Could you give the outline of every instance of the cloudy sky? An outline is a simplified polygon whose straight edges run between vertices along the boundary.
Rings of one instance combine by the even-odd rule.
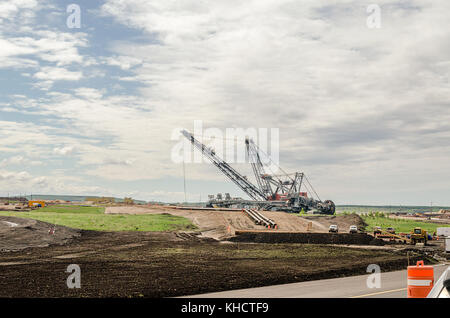
[[[331,199],[340,204],[391,204],[450,205],[450,2],[446,0],[423,1],[297,0],[202,1],[198,0],[70,0],[1,0],[0,6],[0,196],[15,193],[133,196],[138,199],[173,201],[183,200],[183,167],[171,160],[173,132],[181,126],[191,131],[195,120],[201,120],[205,128],[279,128],[279,163],[287,171],[305,171],[322,199]],[[246,196],[210,164],[185,163],[188,201],[196,201],[212,193],[229,192],[235,196]],[[81,28],[69,28],[67,6],[74,3],[80,6]],[[371,3],[380,7],[380,28],[369,27],[373,11],[366,10]],[[250,176],[249,164],[235,164],[236,169]]]

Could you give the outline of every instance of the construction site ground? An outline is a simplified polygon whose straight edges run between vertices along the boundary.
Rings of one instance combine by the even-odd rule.
[[[265,230],[253,224],[246,215],[238,211],[200,211],[158,207],[143,208],[133,207],[112,207],[107,209],[106,213],[168,213],[187,217],[196,224],[200,232],[103,232],[79,230],[28,219],[0,216],[0,297],[164,297],[188,295],[227,290],[364,274],[369,264],[379,264],[383,271],[403,269],[408,265],[408,257],[405,250],[391,246],[382,249],[372,246],[348,247],[329,244],[265,243],[232,242],[216,238],[227,239],[233,235],[228,229],[246,230],[250,229]],[[263,212],[266,216],[275,219],[282,229],[305,229],[309,220],[285,213],[273,212]],[[81,270],[81,289],[69,289],[66,284],[69,275],[66,271],[69,264],[78,264]],[[312,228],[319,233],[326,232],[326,224],[322,224],[322,219],[312,220],[323,225]],[[409,263],[425,256],[416,253],[409,253]],[[342,222],[354,222],[350,219]]]
[[[63,245],[68,243],[73,239],[81,236],[81,230],[73,229],[62,226],[58,226],[56,231],[50,236],[48,231],[52,231],[52,226],[47,223],[32,219],[28,219],[8,216],[0,216],[0,252],[5,251],[16,251],[31,247],[46,247],[50,245]]]
[[[0,252],[0,297],[163,297],[187,295],[242,288],[246,288],[335,277],[364,274],[369,264],[376,263],[385,271],[405,268],[407,264],[406,254],[382,250],[360,249],[321,245],[295,244],[223,243],[206,239],[199,239],[192,235],[169,232],[104,232],[82,231],[80,236],[63,245],[51,245],[47,247],[33,247],[14,252]],[[65,283],[69,275],[66,270],[69,264],[78,264],[81,270],[81,289],[69,289]]]
[[[139,207],[141,206],[120,206],[118,207],[107,207],[104,213],[111,214],[156,214],[167,213],[188,218],[200,229],[203,237],[207,237],[219,240],[228,238],[234,235],[236,230],[267,230],[264,226],[255,224],[246,214],[241,211],[225,211],[177,209],[173,207],[161,206]],[[262,214],[277,223],[277,231],[290,232],[328,233],[329,224],[337,224],[342,232],[348,232],[350,225],[357,225],[360,229],[364,223],[360,217],[356,215],[318,216],[309,216],[301,217],[297,214],[281,212],[274,212],[264,211]],[[312,223],[312,227],[308,230],[308,223]]]

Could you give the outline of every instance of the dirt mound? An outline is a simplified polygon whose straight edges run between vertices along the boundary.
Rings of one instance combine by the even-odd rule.
[[[74,238],[78,237],[82,234],[80,230],[73,229],[62,226],[55,226],[51,224],[31,219],[17,218],[19,217],[0,216],[0,252],[9,251],[16,251],[31,247],[45,247],[51,245],[61,245],[66,244]]]
[[[326,216],[321,215],[309,216],[303,216],[303,218],[320,224],[327,232],[330,225],[333,224],[338,225],[340,232],[348,232],[351,225],[356,225],[358,228],[359,233],[368,225],[364,221],[359,215],[355,214],[344,215],[340,215]]]
[[[340,234],[332,233],[309,233],[287,232],[249,231],[236,231],[236,236],[229,239],[230,241],[237,242],[246,242],[269,243],[295,243],[318,244],[345,244],[349,245],[353,244],[362,245],[384,245],[384,241],[376,239],[369,235],[362,233],[351,234],[345,233]]]

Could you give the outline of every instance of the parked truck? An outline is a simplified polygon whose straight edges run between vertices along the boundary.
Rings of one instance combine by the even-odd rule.
[[[436,233],[437,231],[437,236],[439,236],[450,237],[450,227],[438,227]]]

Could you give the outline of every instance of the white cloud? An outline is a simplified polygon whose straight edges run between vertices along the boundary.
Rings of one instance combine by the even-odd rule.
[[[0,180],[4,180],[13,182],[17,181],[19,182],[23,182],[28,180],[32,177],[31,176],[28,172],[24,171],[16,172],[4,171],[0,171]]]
[[[113,56],[115,57],[111,57],[103,58],[103,63],[104,63],[111,66],[117,66],[123,70],[128,70],[142,63],[142,60],[137,58],[126,56]]]
[[[134,160],[132,159],[125,159],[113,158],[109,158],[104,160],[104,164],[109,165],[120,165],[129,166],[133,164]]]
[[[16,17],[20,12],[21,10],[25,15],[29,15],[33,12],[27,11],[24,12],[24,10],[37,8],[36,7],[38,6],[38,2],[35,0],[3,0],[0,4],[0,21],[3,19],[12,19]]]
[[[3,11],[3,16],[8,16],[8,22],[0,24],[0,69],[22,69],[33,72],[22,72],[22,76],[31,77],[38,81],[32,85],[47,91],[57,81],[78,81],[84,76],[81,67],[88,67],[97,63],[93,57],[83,57],[78,49],[88,47],[87,34],[82,32],[71,33],[52,29],[44,24],[37,27],[33,19],[33,15],[45,7],[52,7],[46,0],[38,4],[34,1],[16,1],[7,1],[4,5],[4,11],[0,6],[0,21]],[[69,66],[76,66],[76,70],[69,70]]]
[[[361,175],[350,171],[368,171],[367,179],[384,180],[369,192],[396,196],[384,186],[394,181],[392,177],[400,165],[409,168],[402,171],[403,177],[417,171],[418,165],[429,166],[440,163],[432,174],[437,177],[444,171],[450,171],[449,163],[427,156],[430,151],[439,153],[439,158],[449,156],[450,113],[447,97],[450,93],[448,84],[450,44],[448,12],[450,3],[443,0],[430,4],[419,1],[404,3],[385,0],[381,2],[382,29],[369,29],[366,25],[366,4],[351,0],[332,4],[327,0],[309,2],[287,1],[219,1],[209,2],[187,1],[179,2],[107,0],[102,8],[104,14],[129,27],[141,30],[153,39],[150,44],[140,41],[117,42],[113,47],[117,54],[141,60],[143,64],[122,80],[143,82],[148,86],[140,90],[153,106],[149,123],[152,135],[159,136],[159,151],[166,152],[165,138],[175,126],[192,127],[193,120],[201,118],[208,127],[280,127],[281,164],[290,171],[305,169],[321,184],[321,189],[332,196],[336,188],[348,189]],[[348,179],[340,183],[329,174],[331,169],[337,175]],[[340,197],[352,201],[351,194],[340,193]],[[204,174],[220,172],[203,167]],[[156,153],[153,162],[162,162]],[[177,174],[177,167],[167,169]],[[366,170],[374,166],[383,168]]]
[[[36,194],[83,195],[111,195],[114,194],[107,189],[97,186],[86,185],[84,181],[77,177],[69,176],[65,174],[60,175],[56,174],[45,176],[35,176],[26,171],[12,171],[0,170],[0,187],[2,195],[6,195],[8,193],[11,195],[15,195],[20,193],[24,194],[28,194],[32,193]]]
[[[25,79],[38,81],[34,86],[49,90],[56,81],[69,81],[70,89],[62,91],[53,90],[39,97],[12,97],[1,110],[36,117],[36,124],[16,121],[0,121],[0,132],[4,137],[0,149],[10,156],[16,155],[18,146],[25,150],[24,159],[34,153],[48,159],[75,153],[63,149],[72,144],[76,151],[76,168],[80,175],[71,191],[91,190],[108,191],[100,187],[90,188],[84,184],[114,180],[174,180],[181,177],[182,169],[170,161],[172,142],[170,138],[175,127],[191,128],[194,120],[203,120],[205,128],[257,127],[280,128],[281,165],[288,171],[303,170],[310,175],[319,192],[339,202],[378,197],[395,198],[397,189],[408,189],[410,199],[424,194],[408,178],[435,180],[427,186],[427,196],[449,189],[443,182],[450,176],[450,124],[448,75],[450,70],[449,1],[437,0],[432,4],[415,0],[404,2],[380,0],[382,28],[374,30],[366,27],[366,4],[355,0],[329,1],[258,0],[248,1],[221,0],[209,2],[171,1],[105,0],[101,12],[122,25],[142,32],[140,36],[123,38],[120,31],[104,51],[112,50],[111,56],[98,56],[88,41],[101,27],[101,22],[86,33],[58,31],[19,25],[15,34],[10,28],[0,38],[0,68],[19,68]],[[213,183],[228,182],[212,165],[186,165],[188,178],[204,181],[206,192]],[[53,178],[67,182],[63,174],[47,179],[49,189],[58,188]],[[84,80],[103,76],[108,82],[97,81],[93,87]],[[4,9],[4,14],[15,19],[19,11]],[[117,78],[122,80],[120,94],[115,90]],[[180,197],[180,192],[175,191],[166,195]]]
[[[103,94],[100,90],[95,89],[91,88],[81,87],[74,90],[74,91],[76,95],[87,99],[98,99],[102,98]]]
[[[53,153],[57,155],[66,156],[70,155],[74,152],[75,148],[72,146],[67,146],[59,148],[54,148]]]
[[[41,80],[56,81],[60,80],[71,81],[76,81],[80,80],[83,76],[81,72],[73,72],[63,68],[47,67],[42,67],[40,71],[34,74],[34,77]]]
[[[13,165],[20,165],[24,164],[25,160],[24,157],[20,156],[14,156],[6,159],[4,159],[0,162],[0,166]]]
[[[17,31],[20,35],[18,36],[4,36],[0,41],[0,61],[7,63],[9,59],[17,59],[19,58],[27,60],[24,56],[34,56],[34,61],[39,60],[53,63],[57,66],[66,66],[74,63],[81,64],[85,62],[89,65],[93,63],[91,59],[84,60],[83,56],[79,52],[78,48],[87,46],[86,34],[81,32],[74,34],[62,32],[58,32],[47,30],[35,30],[32,28],[25,27]],[[0,65],[3,68],[8,66]]]

